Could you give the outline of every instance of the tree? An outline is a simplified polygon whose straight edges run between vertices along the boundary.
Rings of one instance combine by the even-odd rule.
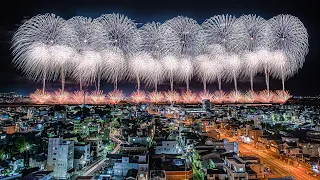
[[[21,137],[17,139],[14,146],[15,146],[15,150],[20,153],[24,152],[27,148],[28,147],[28,143],[26,139],[23,137]]]
[[[5,158],[5,154],[6,154],[4,149],[2,147],[0,150],[0,160],[4,160]]]

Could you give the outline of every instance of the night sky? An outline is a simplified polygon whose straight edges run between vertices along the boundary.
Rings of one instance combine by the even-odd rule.
[[[304,24],[308,31],[309,35],[309,51],[303,68],[292,78],[286,82],[286,88],[294,95],[320,95],[320,79],[319,72],[320,68],[319,49],[319,38],[320,34],[319,30],[319,0],[305,0],[299,1],[289,0],[285,1],[279,0],[266,0],[262,1],[254,0],[243,1],[239,0],[207,0],[209,1],[197,0],[190,1],[184,0],[141,1],[131,0],[126,1],[114,0],[76,0],[22,0],[18,1],[8,0],[1,0],[0,33],[0,92],[5,92],[14,91],[21,94],[25,94],[29,93],[37,88],[41,88],[41,83],[34,82],[25,78],[22,73],[15,69],[11,63],[12,59],[10,47],[10,43],[13,33],[24,20],[38,14],[53,13],[67,19],[77,15],[88,16],[95,18],[105,13],[120,13],[125,15],[132,19],[137,23],[144,23],[154,21],[161,22],[179,15],[187,16],[196,20],[201,23],[206,19],[212,16],[222,14],[230,14],[238,17],[244,14],[256,14],[268,19],[279,14],[291,14],[298,17]],[[132,82],[120,82],[119,86],[126,94],[135,89],[135,84]],[[265,83],[263,75],[255,78],[255,89],[260,90],[265,89]],[[239,90],[249,90],[250,86],[249,80],[245,79],[239,79]],[[191,90],[200,91],[203,85],[194,78],[193,78],[191,85]],[[278,80],[271,80],[270,89],[281,89],[281,82]],[[78,85],[68,79],[66,85],[66,89],[73,90],[77,90]],[[59,82],[52,82],[47,85],[48,90],[55,90],[60,87]],[[113,85],[102,81],[102,89],[106,92],[112,90]],[[233,83],[224,83],[222,87],[224,91],[233,89]],[[165,90],[169,89],[169,84],[164,84],[160,86],[160,90]],[[209,84],[209,89],[213,91],[217,88],[217,84]],[[186,86],[183,84],[174,86],[181,89]],[[145,90],[152,90],[147,88]]]

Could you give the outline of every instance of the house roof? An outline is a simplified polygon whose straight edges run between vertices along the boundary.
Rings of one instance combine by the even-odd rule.
[[[129,169],[125,177],[126,178],[130,178],[131,177],[135,179],[137,176],[138,170],[136,169]]]
[[[226,174],[226,173],[223,169],[217,168],[215,169],[207,169],[207,174]]]

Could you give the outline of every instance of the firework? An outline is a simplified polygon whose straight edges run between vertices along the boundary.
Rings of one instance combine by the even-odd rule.
[[[224,102],[227,98],[227,96],[225,92],[223,91],[215,91],[213,95],[213,101],[219,103],[220,103]]]
[[[80,16],[76,16],[66,21],[71,28],[73,28],[75,35],[70,41],[71,41],[73,47],[79,51],[82,51],[87,49],[88,48],[96,50],[99,49],[103,42],[104,29],[102,24],[96,20],[89,18]]]
[[[45,81],[50,80],[51,76],[49,72],[51,69],[54,73],[56,70],[52,60],[52,56],[57,54],[51,54],[49,49],[53,46],[58,45],[68,45],[70,39],[74,36],[74,32],[72,28],[68,26],[65,20],[53,14],[46,14],[44,15],[38,15],[28,20],[22,25],[18,29],[15,33],[12,39],[12,46],[14,58],[12,62],[29,75],[35,79],[43,81],[43,92],[45,87]],[[34,58],[37,56],[28,56],[33,53],[41,52],[41,56],[38,58]],[[37,47],[41,46],[42,47],[34,50],[35,46]]]
[[[173,56],[169,55],[165,56],[165,57],[161,59],[161,61],[163,65],[165,73],[169,74],[168,75],[168,76],[170,83],[171,91],[173,91],[173,86],[174,78],[177,74],[179,66],[179,60]]]
[[[51,96],[49,93],[45,92],[42,90],[37,89],[35,92],[30,94],[31,101],[38,104],[42,104],[47,103]]]
[[[280,103],[284,103],[289,99],[292,97],[289,93],[288,91],[278,90],[277,89],[276,94],[274,97],[274,100],[272,101]]]
[[[26,75],[28,77],[37,81],[42,80],[43,86],[42,91],[45,92],[45,87],[46,81],[52,80],[56,79],[54,67],[55,67],[53,61],[48,61],[49,57],[51,57],[51,52],[50,54],[49,46],[43,43],[32,43],[34,44],[30,45],[30,50],[29,50],[24,54],[25,58],[24,61],[26,62],[22,62],[22,60],[20,57],[20,62],[16,61],[18,68],[19,68],[23,69],[22,70]]]
[[[246,45],[246,33],[244,24],[240,21],[236,21],[236,20],[235,16],[227,15],[217,15],[206,20],[202,25],[204,32],[204,34],[208,42],[206,43],[211,44],[217,44],[221,45],[227,49],[227,51],[236,52],[237,52],[243,49]]]
[[[272,58],[272,53],[269,51],[265,49],[263,49],[256,52],[256,54],[258,59],[261,64],[264,71],[266,84],[267,88],[267,92],[268,91],[270,90],[269,83],[270,74],[272,69],[272,65],[274,60],[274,58]]]
[[[53,92],[53,98],[55,103],[58,104],[65,104],[69,103],[70,97],[70,93],[62,90],[63,89],[59,89],[59,90]]]
[[[102,24],[96,20],[91,19],[93,18],[88,18],[80,16],[76,16],[68,20],[67,23],[74,29],[75,35],[71,41],[72,46],[76,51],[75,55],[70,64],[71,68],[77,67],[84,59],[84,55],[83,51],[92,50],[94,51],[99,49],[102,45],[103,36],[104,30]],[[80,89],[81,91],[82,89],[82,79],[80,75],[77,80],[79,81]],[[71,71],[75,70],[71,69]]]
[[[186,91],[182,93],[181,96],[181,100],[185,103],[193,103],[197,102],[197,95],[191,91]]]
[[[201,101],[205,99],[207,99],[211,101],[212,103],[213,99],[213,94],[208,91],[203,91],[199,93],[199,97]]]
[[[305,57],[308,52],[308,34],[306,29],[303,24],[298,18],[291,15],[285,15],[281,14],[272,18],[267,21],[270,23],[271,29],[270,41],[272,50],[279,50],[283,51],[288,58],[299,67],[302,68],[305,58]]]
[[[105,100],[105,95],[104,95],[102,90],[98,90],[91,92],[90,97],[90,98],[94,104],[100,104],[104,102]]]
[[[257,102],[258,100],[258,96],[254,91],[250,90],[246,92],[244,96],[244,101],[250,103]]]
[[[145,102],[146,100],[146,96],[144,92],[142,91],[135,91],[137,92],[133,92],[131,96],[131,100],[136,103],[138,104],[142,102]]]
[[[146,73],[144,75],[143,73],[143,78],[147,85],[152,86],[150,85],[154,85],[155,91],[157,91],[158,84],[162,82],[163,81],[165,77],[164,75],[164,71],[162,63],[159,60],[155,59],[149,59],[152,60],[148,62],[147,65]]]
[[[83,59],[75,69],[72,74],[75,79],[80,82],[80,81],[84,84],[91,84],[97,82],[97,91],[99,91],[100,87],[100,83],[101,77],[103,73],[103,63],[101,55],[99,52],[92,50],[85,50],[82,55]]]
[[[117,104],[122,100],[125,98],[125,97],[122,91],[120,90],[115,90],[110,92],[109,92],[107,96],[109,100],[112,104]]]
[[[52,46],[50,50],[51,52],[52,60],[56,62],[57,68],[58,69],[60,69],[61,85],[61,90],[64,91],[65,81],[66,73],[70,71],[70,62],[72,59],[75,53],[74,49],[70,47],[63,45],[54,45],[56,46]]]
[[[137,83],[137,89],[138,93],[140,91],[140,87],[141,79],[145,77],[146,74],[147,76],[148,68],[149,68],[148,64],[153,61],[151,54],[142,51],[142,52],[135,53],[129,60],[128,66],[129,70],[129,77],[130,75],[132,79],[136,79]]]
[[[117,90],[117,85],[118,81],[122,79],[124,77],[124,73],[126,68],[126,62],[124,58],[124,54],[123,54],[122,50],[115,48],[109,48],[101,52],[104,65],[104,70],[103,76],[110,82],[114,83],[114,90]]]
[[[223,46],[216,44],[214,45],[210,45],[208,48],[208,50],[210,54],[210,60],[211,58],[210,65],[210,70],[209,72],[211,77],[213,81],[217,81],[218,83],[218,87],[220,92],[221,90],[221,86],[223,77],[224,77],[226,65],[225,61],[226,55],[227,54],[225,49]]]
[[[236,91],[231,91],[228,96],[229,97],[229,101],[235,103],[237,102],[241,102],[242,100],[242,96],[241,92],[234,90]]]
[[[235,90],[236,91],[238,91],[237,86],[237,78],[239,75],[241,71],[242,65],[242,60],[239,56],[235,54],[232,54],[227,56],[226,65],[228,68],[227,67],[226,72],[227,76],[230,80],[233,79]]]
[[[139,50],[140,48],[140,41],[141,39],[139,33],[135,24],[132,20],[127,17],[123,15],[112,13],[114,14],[105,14],[97,18],[97,22],[98,21],[103,24],[104,30],[104,42],[106,42],[106,46],[112,46],[116,47],[120,49],[126,54],[133,54]]]
[[[161,29],[163,28],[160,23],[159,23],[151,22],[153,23],[148,23],[142,26],[139,30],[142,39],[141,42],[142,43],[141,46],[142,50],[147,52],[151,54],[156,58],[160,58],[165,52],[165,43],[163,40],[163,35],[164,31]]]
[[[260,100],[260,102],[264,103],[268,103],[271,102],[274,96],[274,93],[268,90],[264,90],[258,93],[260,94],[258,95]]]
[[[245,38],[245,44],[246,46],[244,50],[251,51],[251,52],[259,50],[263,48],[269,47],[271,30],[269,23],[263,18],[259,16],[250,14],[251,15],[244,15],[240,17],[237,21],[241,21],[244,26],[246,40]]]
[[[182,55],[195,56],[199,54],[200,54],[203,49],[204,45],[204,40],[203,31],[200,25],[194,20],[190,18],[179,16],[177,17],[176,17],[166,21],[163,25],[162,31],[164,31],[163,33],[164,39],[166,46],[166,51],[173,54],[177,55],[179,57]]]
[[[253,52],[249,52],[245,54],[243,60],[244,60],[245,68],[244,66],[245,72],[244,70],[244,75],[250,78],[251,90],[252,92],[253,90],[253,80],[254,76],[258,73],[261,68],[261,62],[259,61],[259,57],[257,57],[257,53]]]
[[[285,86],[284,84],[286,79],[294,75],[294,74],[298,69],[298,68],[295,63],[294,63],[288,59],[286,55],[281,51],[278,50],[278,51],[273,52],[273,56],[272,57],[274,60],[272,65],[272,75],[277,79],[281,79],[282,83],[282,90],[285,91]]]
[[[148,93],[148,97],[150,101],[150,102],[157,103],[161,102],[164,98],[163,94],[160,92],[153,91],[155,92]]]
[[[193,65],[192,61],[190,57],[184,57],[186,58],[181,58],[179,62],[179,66],[180,68],[177,74],[178,78],[182,81],[186,83],[186,87],[188,92],[189,90],[189,81],[191,80],[193,73]]]
[[[196,69],[198,78],[203,82],[204,91],[206,91],[206,86],[209,81],[211,81],[211,63],[209,55],[205,54],[204,54],[196,57]]]
[[[80,90],[80,91],[73,92],[71,95],[72,99],[75,104],[85,104],[86,97],[88,97],[88,93]]]
[[[164,93],[165,97],[168,102],[178,102],[180,100],[180,96],[179,93],[178,93],[175,91],[169,91]]]

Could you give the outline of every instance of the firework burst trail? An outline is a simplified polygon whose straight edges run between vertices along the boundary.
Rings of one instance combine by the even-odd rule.
[[[274,62],[272,65],[272,76],[277,79],[281,79],[282,85],[282,90],[285,91],[285,80],[291,76],[293,76],[298,70],[297,64],[293,63],[287,57],[282,51],[276,50],[278,51],[273,52],[273,54],[272,58],[274,58]]]
[[[181,82],[182,81],[186,83],[187,92],[188,91],[190,90],[189,85],[191,79],[193,75],[194,70],[193,63],[191,57],[183,57],[185,58],[181,58],[179,62],[180,70],[179,70],[177,75]]]
[[[242,66],[242,61],[240,57],[238,55],[234,54],[231,54],[226,57],[226,65],[228,68],[226,69],[226,73],[228,77],[231,81],[232,78],[234,83],[235,92],[238,92],[237,85],[237,78],[241,70]]]
[[[243,58],[245,67],[244,66],[245,72],[244,70],[244,75],[249,77],[250,79],[251,91],[253,91],[253,82],[254,76],[258,73],[261,68],[261,63],[259,62],[259,58],[257,57],[257,53],[253,52],[248,52],[244,54]]]
[[[197,73],[196,73],[198,77],[203,83],[204,92],[207,91],[206,85],[208,84],[211,79],[211,75],[210,70],[211,72],[211,67],[210,65],[211,63],[209,55],[205,54],[203,54],[196,57],[196,69]]]
[[[177,74],[179,66],[179,60],[175,57],[171,55],[167,55],[161,59],[162,64],[164,68],[165,74],[167,72],[170,83],[171,91],[173,91],[173,85],[175,77]]]
[[[154,85],[155,90],[153,91],[157,92],[158,86],[158,84],[162,82],[164,79],[164,71],[163,66],[159,60],[155,59],[150,59],[150,61],[148,61],[147,66],[146,73],[143,73],[143,78],[147,85],[151,86]]]
[[[120,49],[116,48],[110,48],[106,49],[101,52],[104,64],[103,77],[114,84],[114,90],[116,91],[118,88],[118,81],[122,79],[124,77],[124,73],[126,69],[126,63],[123,52]]]
[[[137,81],[137,91],[140,91],[140,85],[142,78],[144,78],[147,73],[148,75],[148,68],[150,67],[147,65],[153,61],[152,55],[146,52],[141,51],[136,53],[129,59],[128,65],[129,71],[129,76]]]

